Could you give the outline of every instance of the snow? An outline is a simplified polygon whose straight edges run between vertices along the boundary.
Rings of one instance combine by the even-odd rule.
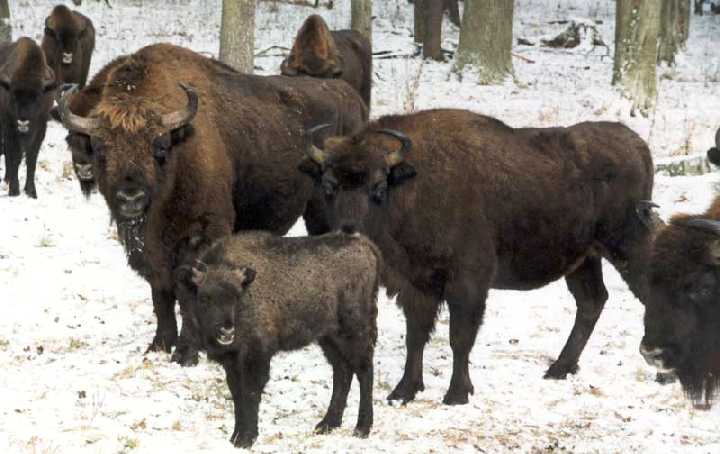
[[[387,405],[385,397],[403,374],[405,325],[401,311],[383,296],[379,301],[379,336],[375,364],[375,424],[369,440],[352,438],[358,403],[357,383],[353,385],[343,427],[330,436],[314,436],[311,430],[323,415],[330,396],[331,371],[317,346],[276,357],[261,408],[257,452],[666,452],[720,453],[720,410],[700,411],[685,399],[678,384],[660,386],[637,351],[642,334],[643,309],[612,268],[604,267],[610,298],[581,359],[579,373],[563,381],[543,381],[542,374],[561,349],[573,323],[575,304],[562,281],[533,292],[491,291],[485,321],[470,359],[475,392],[467,406],[446,407],[441,402],[452,372],[447,315],[444,310],[425,354],[425,391],[406,407]],[[62,127],[52,123],[42,149],[37,178],[39,199],[8,198],[6,185],[0,186],[0,369],[0,451],[37,453],[178,452],[235,452],[228,441],[233,427],[232,405],[221,368],[203,358],[196,368],[180,368],[164,354],[142,354],[152,337],[155,323],[148,285],[128,268],[102,197],[83,198],[69,166]],[[372,116],[432,107],[462,107],[493,115],[514,126],[566,125],[585,120],[622,120],[649,142],[655,158],[706,151],[720,122],[720,61],[717,57],[720,23],[716,16],[692,17],[690,42],[675,68],[661,68],[657,110],[650,118],[630,117],[630,105],[610,84],[612,61],[605,48],[551,49],[516,45],[512,51],[536,62],[514,58],[515,79],[500,86],[479,86],[468,73],[460,82],[451,72],[451,63],[422,62],[416,58],[376,59]],[[94,20],[99,35],[91,73],[119,54],[131,52],[146,44],[167,40],[215,56],[218,44],[220,1],[114,0],[112,9],[90,0],[80,9]],[[612,50],[614,3],[588,0],[517,0],[514,37],[536,38],[557,33],[564,26],[547,23],[554,19],[598,20],[602,37]],[[338,0],[333,10],[299,7],[271,1],[259,2],[257,52],[275,45],[288,47],[305,16],[319,11],[334,28],[348,27],[349,0]],[[702,212],[714,195],[717,175],[695,177],[656,177],[655,198],[663,218],[680,211]],[[376,1],[374,49],[412,55],[412,11],[404,0]],[[43,19],[52,7],[43,0],[11,0],[15,34],[41,38]],[[282,53],[275,48],[256,60],[262,74],[276,73]],[[446,20],[444,48],[454,50],[459,31]],[[301,222],[290,233],[304,234]]]

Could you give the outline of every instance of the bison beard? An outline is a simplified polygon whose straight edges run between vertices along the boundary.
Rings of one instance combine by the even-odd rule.
[[[424,387],[422,373],[423,351],[434,325],[441,301],[446,301],[450,312],[450,342],[453,353],[453,373],[444,403],[464,404],[474,389],[469,375],[468,358],[484,315],[489,288],[524,290],[535,289],[564,276],[577,305],[576,319],[564,349],[544,375],[548,378],[564,378],[577,370],[577,363],[608,297],[602,278],[601,258],[606,258],[617,268],[635,294],[643,301],[648,288],[642,271],[651,235],[652,222],[637,215],[646,211],[641,201],[651,199],[653,168],[649,148],[633,131],[617,123],[582,123],[568,128],[514,129],[488,117],[461,110],[431,110],[409,115],[382,117],[354,136],[326,139],[324,151],[311,146],[303,168],[327,194],[331,226],[367,234],[381,249],[386,266],[382,281],[404,310],[407,325],[405,374],[388,398],[408,402]]]
[[[169,351],[178,342],[172,360],[188,365],[197,363],[197,337],[182,293],[176,290],[173,278],[174,269],[195,253],[187,247],[189,238],[199,234],[211,240],[243,229],[260,229],[283,235],[303,214],[310,234],[324,233],[328,229],[322,196],[296,169],[304,154],[304,130],[316,122],[330,122],[334,134],[348,134],[362,126],[368,110],[356,92],[343,81],[300,79],[278,76],[264,77],[241,74],[221,63],[176,46],[161,44],[143,48],[110,69],[99,100],[87,116],[73,112],[67,102],[61,102],[59,110],[64,124],[71,132],[88,138],[92,150],[93,170],[98,186],[118,226],[131,266],[151,284],[154,309],[158,322],[157,331],[149,349]],[[179,340],[174,309],[176,297],[180,303],[183,322]],[[179,84],[185,84],[185,95]]]

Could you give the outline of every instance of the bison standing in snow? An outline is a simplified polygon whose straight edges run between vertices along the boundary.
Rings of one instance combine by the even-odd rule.
[[[54,71],[59,82],[78,84],[82,89],[87,81],[92,54],[95,46],[95,30],[91,20],[77,11],[72,11],[63,5],[57,5],[45,21],[45,31],[41,46],[46,56],[48,64]]]
[[[66,97],[58,104],[62,121],[68,130],[87,137],[93,152],[93,173],[115,221],[131,267],[151,284],[154,309],[159,324],[149,349],[169,351],[177,343],[173,360],[188,365],[197,363],[197,340],[184,309],[182,331],[178,340],[173,272],[184,253],[183,246],[201,225],[202,234],[211,240],[239,230],[260,229],[283,235],[301,215],[305,217],[309,233],[324,233],[328,229],[322,195],[296,169],[304,155],[306,127],[315,122],[330,122],[336,134],[351,133],[362,125],[367,114],[365,105],[354,90],[343,81],[323,81],[276,76],[266,77],[242,74],[223,64],[183,48],[166,44],[147,46],[131,55],[110,71],[99,101],[87,116],[72,113]]]
[[[489,288],[530,290],[564,277],[578,307],[575,322],[565,347],[546,373],[547,378],[563,378],[576,371],[578,361],[608,297],[602,276],[601,258],[609,259],[641,301],[647,291],[641,268],[652,232],[637,214],[651,197],[654,169],[647,144],[630,129],[618,123],[582,123],[568,128],[514,129],[495,119],[461,110],[430,110],[412,114],[381,117],[359,133],[346,137],[329,137],[322,148],[310,145],[308,160],[301,166],[327,194],[331,224],[337,228],[364,233],[380,247],[384,261],[383,280],[389,292],[399,292],[398,301],[405,313],[407,358],[403,377],[388,398],[409,401],[423,388],[423,350],[434,327],[440,301],[446,301],[450,312],[450,342],[453,353],[453,373],[444,403],[465,404],[473,390],[467,361],[483,318]]]
[[[5,178],[9,185],[9,196],[18,196],[20,192],[18,170],[24,154],[27,170],[24,191],[29,197],[36,198],[35,175],[38,153],[45,136],[49,112],[53,102],[53,94],[57,85],[54,72],[47,64],[42,50],[32,39],[23,37],[14,42],[0,45],[0,155],[5,154],[6,170]]]
[[[192,295],[192,309],[199,322],[201,335],[209,356],[223,364],[234,403],[236,424],[230,441],[237,446],[250,447],[258,434],[258,412],[262,392],[269,378],[270,360],[277,352],[295,350],[314,342],[318,343],[333,368],[333,390],[327,413],[316,427],[317,432],[326,433],[340,426],[353,376],[357,376],[360,387],[360,401],[355,435],[362,437],[368,436],[373,420],[372,394],[373,380],[373,353],[377,335],[376,319],[377,313],[376,300],[379,276],[380,255],[375,246],[365,237],[334,234],[305,238],[279,238],[264,232],[248,232],[220,240],[205,251],[193,265],[178,268],[178,280]]]
[[[372,54],[371,45],[367,38],[357,31],[351,30],[330,31],[324,20],[319,15],[311,15],[305,21],[298,32],[290,54],[281,64],[281,74],[289,76],[305,75],[320,78],[339,78],[346,81],[358,91],[369,108],[371,99],[372,71]]]

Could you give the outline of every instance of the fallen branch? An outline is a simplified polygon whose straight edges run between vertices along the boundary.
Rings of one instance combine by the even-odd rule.
[[[291,48],[289,48],[282,46],[273,45],[259,52],[254,55],[256,57],[260,57],[262,56],[271,50],[276,49],[278,49],[289,52]]]
[[[524,56],[511,52],[511,55],[530,64],[532,64],[536,63],[535,61]]]

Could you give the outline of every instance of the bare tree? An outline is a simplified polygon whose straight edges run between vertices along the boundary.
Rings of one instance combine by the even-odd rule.
[[[664,62],[669,65],[673,65],[675,61],[675,56],[681,48],[683,48],[688,36],[689,26],[689,14],[690,9],[689,0],[663,0],[661,10],[661,24],[658,39],[658,63]]]
[[[633,111],[638,109],[644,116],[653,108],[657,92],[656,83],[656,66],[658,55],[658,37],[660,25],[661,0],[617,0],[615,54],[613,73],[613,84],[620,85],[625,94],[633,103]]]
[[[423,52],[423,57],[441,61],[443,60],[441,45],[443,12],[444,4],[437,0],[426,0],[424,3],[424,27]]]
[[[465,0],[465,5],[456,63],[456,70],[463,71],[466,66],[471,65],[478,70],[480,83],[492,84],[501,82],[509,75],[513,73],[511,56],[513,16],[513,0]]]
[[[461,28],[461,21],[460,17],[459,10],[458,0],[444,0],[444,7],[448,12],[449,18],[452,23]]]
[[[425,37],[425,11],[424,4],[425,0],[414,0],[414,41],[419,44],[423,44]]]
[[[372,0],[351,0],[351,28],[363,34],[372,43]]]
[[[703,8],[704,0],[694,0],[694,13],[697,15],[703,15]]]
[[[0,0],[0,43],[4,42],[8,42],[12,41],[12,31],[10,19],[10,12],[9,7],[8,0]]]
[[[244,73],[253,73],[254,42],[255,10],[256,4],[255,0],[223,0],[221,24],[219,57],[221,61]]]

